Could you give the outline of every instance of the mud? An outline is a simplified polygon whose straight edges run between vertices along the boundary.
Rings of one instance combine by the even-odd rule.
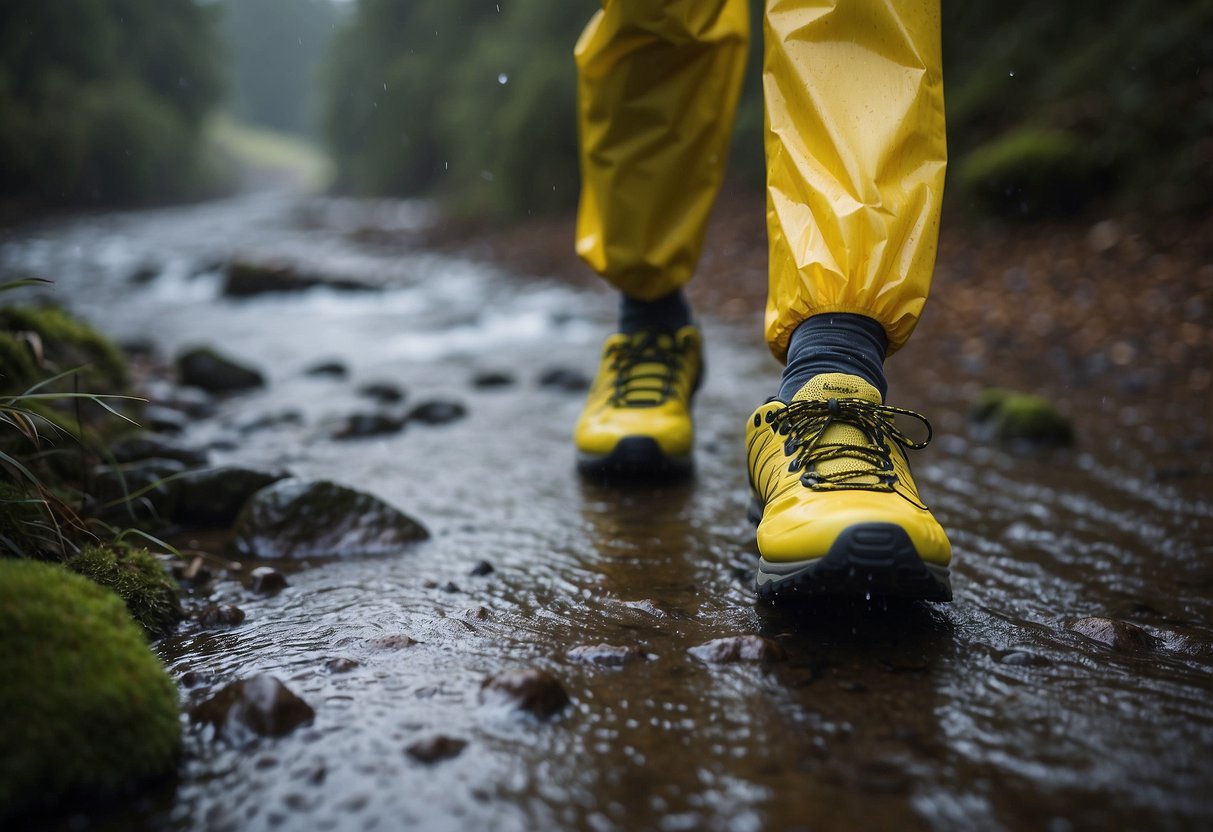
[[[488,267],[481,254],[372,244],[362,231],[389,216],[393,234],[424,239],[424,206],[298,199],[271,193],[224,203],[56,222],[5,232],[0,249],[3,272],[56,277],[55,297],[120,339],[149,342],[165,357],[208,343],[262,371],[267,386],[220,402],[215,416],[190,422],[181,441],[212,445],[212,463],[279,469],[368,491],[420,520],[433,534],[391,556],[274,565],[289,582],[277,595],[257,595],[220,573],[210,603],[238,605],[245,621],[211,629],[192,624],[156,648],[182,684],[183,710],[198,706],[235,681],[270,674],[316,711],[312,724],[236,747],[192,729],[177,784],[121,813],[77,816],[71,828],[234,829],[783,829],[849,827],[1042,829],[1213,825],[1213,476],[1203,371],[1182,347],[1172,357],[1182,374],[1147,373],[1134,385],[1113,371],[1066,375],[1074,361],[1043,347],[1074,313],[1051,294],[1031,306],[1037,341],[960,340],[941,310],[890,367],[892,401],[930,416],[938,439],[915,459],[916,480],[955,544],[953,605],[757,605],[750,584],[756,554],[745,508],[742,424],[773,390],[778,371],[761,340],[755,307],[704,302],[708,378],[699,398],[698,472],[691,482],[619,490],[577,480],[568,437],[582,394],[542,380],[550,371],[589,371],[614,310],[610,296],[595,286]],[[1075,448],[1021,455],[970,436],[967,409],[984,380],[1047,394],[1074,420]],[[368,406],[358,390],[389,381],[410,400],[458,403],[464,418],[360,439],[332,440],[334,427]],[[384,288],[374,293],[325,289],[234,299],[221,296],[224,263],[238,255],[305,265],[307,272]],[[544,721],[484,699],[486,680],[516,674],[554,679],[571,701]],[[1182,343],[1204,344],[1212,307],[1173,306]],[[973,298],[953,281],[971,262],[945,244],[939,293],[953,285],[949,316]],[[695,654],[720,639],[739,657],[749,649],[780,661],[706,661]],[[347,377],[308,375],[322,361],[340,361]],[[1167,310],[1173,288],[1161,278],[1148,291]],[[478,385],[488,373],[508,373],[512,384]],[[1033,292],[1031,269],[1015,291]],[[1146,638],[1100,638],[1140,630]],[[709,271],[729,255],[713,250]]]

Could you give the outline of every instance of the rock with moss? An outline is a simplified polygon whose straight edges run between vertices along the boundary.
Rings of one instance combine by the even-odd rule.
[[[1046,446],[1069,446],[1075,441],[1070,420],[1059,412],[1051,403],[1041,397],[1002,389],[990,389],[983,392],[971,408],[970,417],[982,436],[1002,442]]]
[[[71,387],[90,392],[116,393],[126,389],[127,372],[120,352],[116,345],[92,327],[76,319],[63,310],[55,307],[40,308],[0,307],[0,333],[5,343],[0,346],[0,357],[4,358],[5,374],[0,380],[0,389],[10,393],[19,392],[46,378],[68,370],[79,368],[78,380],[72,380]],[[16,358],[23,350],[25,358]]]
[[[123,599],[131,616],[142,627],[149,638],[154,639],[170,634],[183,617],[178,586],[156,559],[145,550],[121,546],[107,547],[89,545],[64,562],[69,569],[113,591]]]
[[[0,795],[0,826],[17,829],[25,816],[70,802],[119,797],[174,771],[180,745],[177,690],[117,595],[59,566],[24,559],[0,558],[0,680]]]

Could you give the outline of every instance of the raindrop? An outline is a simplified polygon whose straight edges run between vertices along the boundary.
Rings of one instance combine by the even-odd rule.
[[[872,597],[871,592],[869,591],[865,593],[865,601],[870,602]]]
[[[508,75],[505,73],[501,73],[497,76],[498,84],[505,85],[508,81]]]
[[[1012,70],[1010,71],[1009,72],[1009,77],[1013,77],[1015,76],[1015,72],[1016,71]]]

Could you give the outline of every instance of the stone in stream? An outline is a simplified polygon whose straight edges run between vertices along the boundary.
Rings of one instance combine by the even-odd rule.
[[[393,650],[405,649],[416,645],[420,643],[408,635],[401,633],[394,633],[375,637],[367,640],[366,645],[372,649]]]
[[[349,373],[347,366],[342,362],[338,360],[324,360],[311,365],[304,370],[304,375],[311,377],[324,377],[336,379],[343,379],[347,377]]]
[[[400,553],[408,544],[429,538],[429,534],[419,522],[373,496],[327,481],[285,479],[261,489],[247,501],[235,524],[235,548],[241,555],[259,558],[309,558],[372,556]]]
[[[198,613],[197,618],[198,623],[205,627],[236,626],[243,622],[245,618],[245,612],[233,604],[210,604]]]
[[[481,685],[480,697],[483,704],[500,706],[509,710],[527,713],[541,720],[545,720],[555,716],[570,704],[570,698],[560,681],[549,672],[537,669],[526,669],[501,672],[484,680]]]
[[[329,673],[340,674],[349,672],[360,666],[359,662],[345,657],[336,657],[330,659],[325,662],[325,668]]]
[[[573,393],[585,391],[590,387],[590,378],[579,370],[560,367],[552,367],[542,371],[538,378],[538,384],[542,387]]]
[[[228,264],[222,291],[225,296],[241,298],[269,293],[298,292],[322,286],[345,291],[369,291],[375,288],[359,281],[303,272],[295,265],[285,260],[271,259],[258,261],[237,259]]]
[[[758,662],[764,663],[784,661],[787,657],[785,649],[775,641],[756,635],[746,635],[720,638],[689,648],[688,653],[699,660],[710,663]]]
[[[575,647],[568,651],[567,657],[575,662],[605,667],[617,667],[647,659],[647,654],[639,648],[634,646],[619,646],[602,643],[595,645],[584,645]]]
[[[241,364],[210,347],[198,347],[182,353],[176,360],[176,367],[181,382],[211,392],[233,392],[247,390],[265,385],[265,379],[259,371]]]
[[[143,385],[142,395],[152,403],[171,407],[184,412],[191,418],[204,419],[214,415],[217,410],[217,406],[213,396],[206,391],[194,386],[182,386],[159,380],[150,380]]]
[[[405,392],[397,385],[390,382],[370,382],[359,387],[356,392],[362,397],[369,398],[383,404],[396,404],[402,402],[405,398]]]
[[[406,418],[407,422],[418,422],[428,425],[443,425],[457,420],[466,416],[466,408],[458,402],[441,400],[431,400],[418,405],[409,412]]]
[[[417,740],[406,747],[405,751],[407,755],[416,761],[429,764],[456,757],[463,751],[467,744],[465,740],[439,735],[435,735]]]
[[[189,421],[187,414],[178,409],[162,405],[150,405],[144,408],[140,421],[143,427],[155,433],[164,434],[180,434],[188,427]]]
[[[122,464],[155,458],[176,460],[190,467],[206,465],[208,461],[207,451],[183,443],[179,440],[167,437],[150,434],[139,434],[115,442],[109,447],[115,463]]]
[[[506,371],[480,371],[473,376],[472,385],[479,389],[490,389],[506,387],[515,384],[515,377]]]
[[[189,714],[192,722],[210,725],[214,730],[215,736],[242,745],[258,736],[282,737],[303,725],[310,724],[315,716],[314,710],[276,678],[268,675],[259,675],[229,684],[209,699],[192,709]]]
[[[92,496],[96,499],[102,519],[118,522],[124,519],[161,519],[172,516],[178,494],[176,477],[186,470],[186,466],[175,459],[149,458],[118,466],[100,465],[92,470]]]
[[[253,569],[250,573],[246,582],[246,588],[257,594],[266,595],[275,595],[289,585],[286,579],[279,571],[267,566],[261,566]]]
[[[332,438],[337,440],[358,439],[386,435],[400,432],[406,424],[405,418],[385,413],[361,413],[347,416],[332,434]]]
[[[485,560],[480,560],[472,567],[468,574],[471,576],[479,577],[486,576],[494,572],[494,568],[492,564]]]
[[[291,476],[286,470],[256,468],[232,465],[191,471],[184,474],[175,482],[179,493],[174,517],[180,523],[204,526],[228,526],[235,520],[243,506],[254,493],[267,486]]]
[[[1068,625],[1070,630],[1088,639],[1116,649],[1134,651],[1151,651],[1158,646],[1159,640],[1139,626],[1122,621],[1098,617],[1089,617],[1076,620]]]

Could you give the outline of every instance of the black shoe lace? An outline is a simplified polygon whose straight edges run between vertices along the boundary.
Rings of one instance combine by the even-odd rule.
[[[610,368],[614,376],[614,387],[610,403],[616,407],[657,407],[672,397],[686,354],[686,347],[669,334],[645,331],[631,336],[626,340],[609,348],[607,354],[611,361]]]
[[[906,450],[918,450],[927,446],[932,438],[932,427],[925,417],[913,411],[858,399],[832,399],[794,401],[782,410],[767,413],[767,420],[773,430],[787,438],[784,445],[785,455],[793,457],[788,470],[792,472],[803,471],[800,480],[804,486],[816,489],[849,489],[893,491],[898,479],[892,459],[891,442]],[[858,428],[868,441],[867,445],[822,441],[827,431],[834,424],[845,424]],[[899,415],[915,419],[925,426],[928,435],[920,442],[914,442],[894,424],[894,417]],[[820,463],[845,457],[859,461],[860,465],[827,474],[819,471]],[[919,507],[926,507],[903,491],[897,492]]]

